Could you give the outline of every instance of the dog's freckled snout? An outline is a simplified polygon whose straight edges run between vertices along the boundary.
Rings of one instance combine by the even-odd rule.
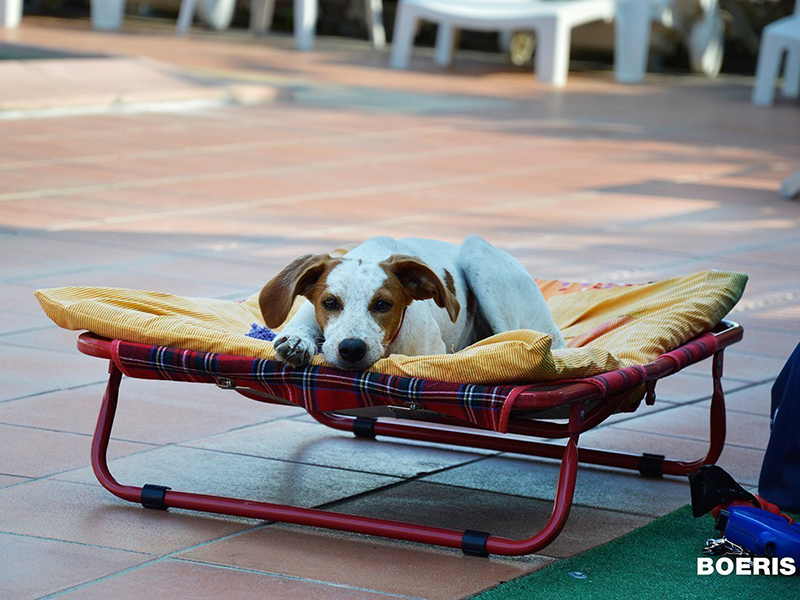
[[[342,341],[339,345],[338,351],[342,359],[351,363],[355,363],[361,360],[365,355],[367,351],[367,346],[365,342],[361,340],[353,338],[349,338]]]

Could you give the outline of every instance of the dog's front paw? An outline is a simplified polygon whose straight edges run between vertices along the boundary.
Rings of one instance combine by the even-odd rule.
[[[295,335],[281,335],[274,340],[273,344],[277,354],[277,358],[296,368],[304,367],[308,365],[316,352],[316,342],[312,339],[308,339]]]

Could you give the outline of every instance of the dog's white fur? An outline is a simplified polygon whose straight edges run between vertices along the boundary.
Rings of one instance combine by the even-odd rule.
[[[377,237],[368,240],[349,252],[327,272],[325,293],[339,298],[342,307],[329,315],[323,332],[318,322],[315,304],[306,301],[282,330],[274,343],[279,358],[295,366],[305,366],[316,352],[318,340],[323,339],[322,351],[328,363],[341,368],[365,368],[388,354],[423,355],[455,352],[489,335],[519,329],[531,329],[550,335],[553,348],[564,348],[564,340],[534,280],[516,259],[477,236],[470,236],[459,246],[434,240],[410,238],[396,240],[386,237]],[[443,308],[441,300],[432,298],[410,302],[398,332],[386,332],[374,316],[371,303],[392,275],[387,269],[386,262],[397,256],[418,259],[438,276],[440,286],[447,280],[447,294],[454,290],[457,303]],[[344,361],[339,352],[340,343],[346,339],[362,340],[366,345],[366,354],[356,363]],[[268,295],[278,290],[294,290],[287,280],[291,265],[265,287],[262,304],[276,301]],[[413,286],[418,283],[404,278],[404,282]]]

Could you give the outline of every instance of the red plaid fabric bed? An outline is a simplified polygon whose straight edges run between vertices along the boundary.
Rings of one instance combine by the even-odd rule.
[[[384,405],[401,406],[413,405],[488,429],[505,431],[504,409],[515,386],[487,386],[451,383],[365,372],[348,372],[319,366],[295,369],[274,361],[115,341],[112,353],[115,363],[125,375],[136,378],[233,385],[280,397],[309,411],[332,411]]]
[[[125,375],[136,378],[219,384],[228,387],[245,388],[280,398],[310,411],[336,411],[376,406],[414,406],[483,428],[506,433],[512,407],[520,394],[541,384],[510,386],[489,386],[453,383],[364,372],[348,372],[319,366],[295,369],[277,361],[146,345],[116,340],[112,346],[113,360]],[[619,370],[577,380],[559,380],[559,384],[581,381],[598,387],[598,398],[610,397],[640,388],[648,377],[644,366],[631,366]],[[711,335],[705,334],[677,349],[662,355],[674,363],[677,370],[713,354],[717,348],[717,340]],[[626,410],[634,410],[642,396],[638,395]]]

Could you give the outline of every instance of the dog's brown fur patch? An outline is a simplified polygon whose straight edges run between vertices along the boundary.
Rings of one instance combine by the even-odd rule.
[[[438,306],[446,309],[452,322],[456,322],[460,310],[460,306],[455,294],[448,289],[426,263],[417,257],[400,255],[394,255],[380,264],[386,272],[395,276],[400,282],[412,300],[420,300],[433,299]]]
[[[377,290],[370,302],[370,312],[375,320],[382,328],[384,332],[384,345],[388,344],[395,336],[399,330],[405,309],[410,305],[414,298],[409,293],[398,277],[383,263],[379,264],[387,274],[387,279],[381,288]],[[381,300],[388,301],[392,306],[387,312],[380,312],[372,308]]]
[[[310,298],[320,279],[324,279],[331,270],[341,262],[341,258],[333,258],[326,254],[301,256],[293,261],[265,285],[259,296],[259,304],[265,324],[271,328],[279,327],[287,318],[296,297],[300,295]]]
[[[454,280],[452,275],[446,268],[444,271],[445,276],[444,277],[444,282],[447,289],[453,296],[456,296],[456,289],[454,284]]]

